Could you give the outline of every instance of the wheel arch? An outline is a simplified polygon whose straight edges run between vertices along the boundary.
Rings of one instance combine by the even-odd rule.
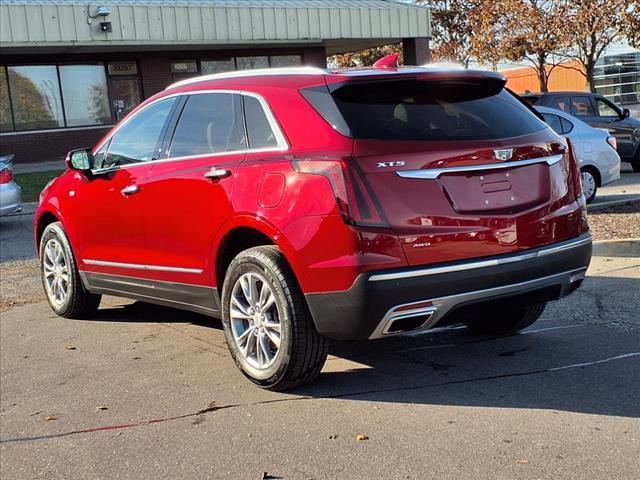
[[[58,215],[48,210],[46,210],[41,213],[37,217],[34,231],[36,251],[39,257],[40,244],[45,228],[52,223],[61,221]]]
[[[581,172],[583,170],[587,170],[593,174],[596,180],[597,187],[601,187],[601,182],[602,182],[599,168],[593,164],[588,163],[590,164],[583,164],[580,168]]]
[[[273,225],[257,217],[245,215],[231,219],[220,231],[214,244],[215,248],[213,253],[212,272],[213,280],[220,295],[228,267],[235,256],[242,251],[252,247],[264,245],[273,245],[278,247],[282,252],[299,284],[302,286],[298,264],[297,257],[293,248],[278,229]]]

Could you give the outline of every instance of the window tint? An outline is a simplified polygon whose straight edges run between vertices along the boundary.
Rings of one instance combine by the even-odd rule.
[[[176,157],[206,154],[241,150],[245,148],[244,130],[239,113],[239,100],[237,95],[222,93],[218,94],[200,94],[190,95],[179,119],[170,148],[170,157]]]
[[[249,141],[249,147],[253,149],[277,146],[277,140],[265,114],[262,106],[258,100],[254,97],[248,96],[244,96],[244,103],[246,122]]]
[[[617,110],[608,102],[602,99],[595,99],[599,115],[603,117],[614,117],[619,118],[619,114]]]
[[[591,116],[595,115],[592,104],[588,96],[572,96],[571,113],[572,115],[581,116]]]
[[[95,164],[97,168],[104,168],[116,165],[122,165],[153,160],[158,153],[156,147],[165,123],[177,98],[173,97],[159,102],[145,108],[124,124],[113,136],[106,156],[102,165]]]
[[[483,140],[514,137],[542,130],[546,125],[520,101],[502,88],[502,82],[488,81],[427,81],[419,79],[363,83],[359,82],[350,83],[333,93],[335,101],[354,137],[368,139],[401,140]]]
[[[549,103],[549,107],[553,108],[569,113],[570,111],[570,104],[569,97],[559,97],[555,96],[551,98]]]
[[[543,118],[544,116],[545,121],[556,133],[560,134],[564,133],[563,130],[562,126],[561,119],[559,116],[551,114],[543,113]]]

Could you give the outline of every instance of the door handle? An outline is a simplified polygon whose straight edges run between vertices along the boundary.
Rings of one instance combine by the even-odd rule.
[[[120,191],[122,195],[127,196],[132,195],[138,192],[139,190],[139,186],[134,184],[132,184],[125,187]]]
[[[210,179],[212,180],[216,180],[226,178],[230,176],[232,173],[228,170],[220,168],[214,166],[209,169],[204,175],[205,177]]]

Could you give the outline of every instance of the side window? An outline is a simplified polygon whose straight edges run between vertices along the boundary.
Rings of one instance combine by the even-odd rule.
[[[262,106],[258,100],[254,97],[248,96],[244,96],[244,107],[247,129],[249,140],[249,148],[254,149],[258,148],[273,147],[277,146],[277,139],[273,131]]]
[[[169,151],[170,158],[243,150],[247,147],[240,112],[238,95],[226,93],[213,93],[209,94],[190,94],[178,121]]]
[[[543,117],[545,121],[555,132],[559,134],[564,134],[561,121],[561,119],[559,116],[551,114],[543,113]]]
[[[572,122],[563,118],[560,118],[561,123],[562,127],[562,132],[563,134],[567,134],[571,132],[573,130],[574,126]]]
[[[609,102],[599,98],[595,99],[599,116],[604,117],[610,117],[619,118],[620,115],[617,109]]]
[[[116,165],[122,165],[149,161],[154,159],[158,153],[156,148],[161,133],[177,97],[173,97],[156,103],[139,112],[119,129],[111,139],[108,150],[102,165],[95,165],[99,168],[105,168]]]
[[[569,113],[570,109],[570,104],[569,97],[556,97],[552,97],[548,106],[565,112]]]
[[[571,114],[577,116],[594,116],[595,114],[590,98],[587,96],[572,96],[571,110]]]
[[[107,151],[110,143],[110,139],[103,144],[99,150],[94,153],[94,164],[95,168],[103,168]]]

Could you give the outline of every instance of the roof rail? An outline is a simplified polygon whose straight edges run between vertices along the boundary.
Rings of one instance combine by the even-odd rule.
[[[213,74],[203,75],[176,82],[165,88],[165,90],[201,82],[205,81],[222,79],[274,75],[323,75],[329,72],[324,69],[316,67],[304,67],[294,67],[274,68],[258,69],[234,71]]]

